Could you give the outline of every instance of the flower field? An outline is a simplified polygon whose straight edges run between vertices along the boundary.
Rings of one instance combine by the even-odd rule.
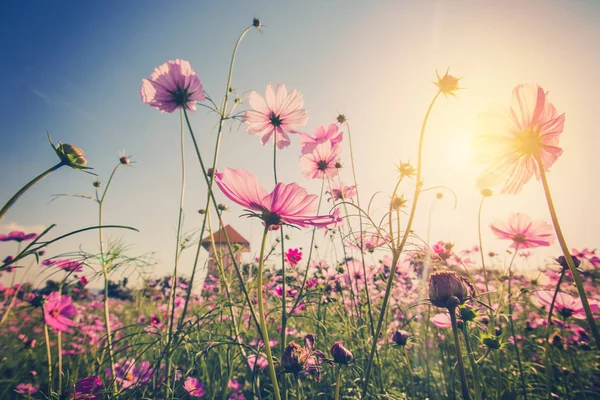
[[[178,168],[176,199],[167,274],[157,273],[151,258],[130,256],[128,244],[115,238],[123,232],[138,232],[138,227],[113,222],[111,197],[125,170],[145,167],[126,151],[114,158],[113,168],[104,179],[77,143],[62,143],[58,132],[47,133],[48,144],[38,152],[51,152],[55,162],[0,198],[0,223],[27,204],[42,207],[47,201],[33,197],[33,190],[66,170],[89,178],[89,186],[53,196],[53,201],[87,204],[95,222],[58,235],[54,224],[35,231],[13,230],[0,235],[0,250],[8,255],[0,263],[0,399],[414,399],[600,399],[600,252],[569,241],[553,196],[562,189],[548,180],[562,163],[561,135],[567,132],[567,111],[554,104],[552,88],[516,81],[503,97],[481,106],[472,148],[481,173],[474,183],[478,196],[477,221],[463,221],[464,230],[477,231],[478,240],[463,249],[454,244],[455,238],[435,242],[417,220],[431,227],[434,204],[462,198],[450,188],[430,185],[425,169],[432,120],[469,90],[459,70],[431,68],[431,82],[422,82],[422,91],[432,95],[423,106],[420,128],[409,134],[418,139],[410,159],[395,160],[394,179],[372,193],[364,192],[356,156],[369,150],[356,147],[355,137],[366,133],[354,130],[352,116],[341,113],[323,121],[310,121],[303,93],[279,82],[267,82],[254,90],[234,86],[236,75],[244,70],[235,60],[247,37],[263,32],[263,21],[255,17],[234,42],[221,93],[207,93],[200,66],[178,58],[147,67],[147,76],[140,76],[139,96],[147,115],[159,116],[170,124],[169,141],[178,143],[181,157],[169,161]],[[525,186],[538,190],[545,219],[534,218],[517,209],[490,224],[480,223],[495,198],[521,196]],[[219,159],[224,149],[238,145],[226,135],[239,128],[236,134],[253,136],[255,148],[267,149],[269,158],[256,157],[251,148],[232,166]],[[233,228],[243,223],[254,226],[260,235],[249,240]],[[186,195],[198,188],[204,197],[193,211],[186,204]],[[535,253],[551,246],[561,250],[536,265]],[[297,182],[282,179],[282,167],[292,163],[297,171]],[[209,147],[199,127],[200,119],[215,128]],[[92,246],[74,245],[69,252],[56,252],[56,245],[80,241]],[[151,201],[132,210],[153,217]],[[483,239],[492,234],[503,246],[495,249]],[[141,271],[133,282],[121,271]],[[70,215],[52,215],[58,225]],[[439,159],[434,168],[447,168]]]

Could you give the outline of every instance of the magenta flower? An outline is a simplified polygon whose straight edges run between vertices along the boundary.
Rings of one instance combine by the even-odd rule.
[[[314,132],[315,136],[313,137],[305,133],[300,133],[300,143],[302,147],[302,155],[312,153],[317,146],[318,145],[326,142],[330,142],[332,146],[339,144],[343,138],[343,132],[338,131],[338,126],[335,124],[330,124],[327,129],[321,125],[315,128]]]
[[[52,292],[45,300],[43,308],[45,323],[56,330],[64,332],[68,330],[69,327],[73,325],[73,321],[72,319],[76,313],[76,309],[70,296],[62,295],[58,292]]]
[[[278,149],[282,149],[290,145],[289,133],[298,133],[296,128],[305,124],[308,118],[306,110],[302,109],[303,103],[303,96],[298,92],[294,90],[288,94],[285,85],[281,84],[277,85],[276,91],[274,91],[272,82],[266,87],[266,94],[264,100],[255,90],[249,95],[248,99],[250,106],[254,109],[246,111],[243,120],[247,125],[247,132],[253,135],[259,135],[263,144],[267,144],[275,131],[276,133],[276,143]]]
[[[102,381],[99,376],[92,376],[81,379],[77,382],[75,386],[75,392],[74,396],[71,400],[100,400],[103,396],[98,393],[102,391]]]
[[[554,306],[555,310],[564,318],[572,317],[581,320],[586,320],[586,315],[580,297],[575,297],[563,292],[558,292]],[[549,308],[554,295],[554,291],[535,291],[535,297],[538,303],[542,306]],[[600,309],[598,302],[592,299],[588,302],[590,303],[590,308],[593,313],[597,313]]]
[[[4,242],[13,241],[20,243],[21,242],[30,240],[34,239],[39,235],[35,233],[33,233],[25,234],[24,232],[20,231],[11,231],[8,235],[0,234],[0,242]]]
[[[200,397],[204,396],[205,393],[203,384],[196,378],[191,377],[187,377],[185,381],[183,386],[190,396],[195,397]]]
[[[514,213],[509,216],[508,222],[497,221],[492,224],[491,228],[495,235],[500,239],[512,240],[514,242],[509,246],[515,249],[522,249],[549,246],[554,241],[553,226],[543,221],[532,221],[530,217],[519,213]]]
[[[297,249],[292,249],[290,248],[285,254],[286,259],[291,266],[295,266],[301,261],[302,257],[302,252]]]
[[[305,177],[311,179],[332,178],[338,174],[339,154],[342,149],[338,146],[332,146],[330,142],[326,142],[316,146],[313,151],[300,157],[300,163]]]
[[[141,97],[143,102],[155,107],[162,112],[171,113],[177,109],[185,106],[188,111],[196,111],[196,102],[200,102],[205,100],[205,96],[202,85],[197,75],[191,67],[188,61],[178,59],[173,61],[169,61],[156,68],[151,75],[151,79],[142,79],[142,85],[140,91]]]
[[[559,114],[553,104],[548,101],[546,92],[538,85],[528,84],[514,87],[510,108],[481,114],[479,120],[481,133],[474,142],[478,161],[488,165],[477,181],[477,186],[481,189],[502,185],[502,194],[515,194],[520,192],[523,185],[529,181],[534,174],[540,180],[540,172],[536,157],[540,157],[544,169],[548,171],[562,153],[559,143],[559,137],[564,128],[565,114]]]
[[[305,190],[295,183],[290,184],[278,183],[272,193],[267,193],[265,189],[259,185],[256,177],[243,169],[235,169],[227,168],[223,173],[215,172],[215,181],[224,194],[234,202],[254,212],[253,214],[262,219],[267,226],[286,224],[295,225],[302,227],[312,226],[323,227],[334,225],[340,222],[339,210],[335,209],[332,214],[328,215],[315,216],[318,197],[314,195],[309,195]]]

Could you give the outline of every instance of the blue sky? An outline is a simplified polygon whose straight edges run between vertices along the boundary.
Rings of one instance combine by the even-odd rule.
[[[362,201],[380,190],[379,203],[384,204],[395,181],[394,163],[415,158],[421,118],[434,92],[435,69],[463,77],[458,99],[440,99],[432,114],[426,141],[424,178],[426,186],[446,185],[459,195],[456,210],[448,196],[433,209],[431,240],[452,240],[460,248],[475,244],[479,195],[474,183],[480,168],[471,164],[468,152],[478,114],[494,103],[507,104],[514,85],[536,81],[550,92],[551,100],[567,117],[561,144],[565,151],[550,173],[550,184],[570,247],[599,247],[597,152],[600,143],[597,128],[600,58],[600,5],[593,1],[536,1],[522,2],[369,1],[249,2],[238,1],[118,2],[15,2],[4,6],[0,22],[1,45],[0,150],[0,204],[4,202],[28,180],[57,161],[44,136],[47,129],[55,140],[83,147],[90,165],[105,181],[122,151],[133,157],[134,167],[120,169],[107,199],[104,222],[134,226],[140,233],[111,232],[111,236],[129,244],[130,255],[152,254],[157,263],[152,272],[157,276],[171,272],[179,192],[179,116],[160,113],[141,102],[139,92],[142,77],[148,77],[154,68],[170,59],[181,58],[190,61],[210,96],[219,101],[223,96],[229,59],[238,34],[258,16],[264,28],[249,33],[240,47],[232,85],[243,99],[252,89],[262,93],[269,82],[282,83],[303,93],[310,120],[305,131],[333,122],[339,112],[348,115],[351,125]],[[96,224],[97,210],[93,202],[65,197],[50,203],[52,193],[93,193],[92,176],[63,168],[29,191],[5,217],[0,232],[16,227],[35,229],[57,223],[56,234]],[[226,130],[219,166],[243,167],[258,175],[265,187],[272,185],[271,147],[263,147],[237,123]],[[519,196],[497,196],[488,201],[483,219],[484,226],[515,211],[550,221],[540,184],[532,180]],[[193,230],[201,221],[196,211],[204,201],[205,190],[189,143],[185,230]],[[303,179],[297,161],[300,151],[296,137],[281,155],[279,178],[285,182],[297,181],[315,194],[320,184]],[[215,137],[216,116],[201,109],[191,119],[208,161]],[[225,218],[257,246],[261,226],[256,220],[236,219],[241,210],[233,205]],[[95,234],[85,234],[48,249],[51,255],[83,248],[93,253],[98,247]],[[414,230],[424,235],[433,193],[424,197]],[[483,237],[489,249],[501,251],[506,247],[486,230]],[[536,252],[535,265],[558,253],[558,246]],[[293,231],[290,246],[306,246],[307,232]],[[0,243],[0,257],[14,252],[12,245]],[[189,272],[191,252],[183,258],[183,273]],[[344,170],[342,179],[350,181],[350,169]],[[350,165],[345,147],[345,165]]]

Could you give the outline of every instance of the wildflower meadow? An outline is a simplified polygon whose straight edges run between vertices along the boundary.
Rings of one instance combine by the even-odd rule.
[[[575,236],[574,219],[589,225],[598,209],[588,209],[578,186],[556,185],[553,174],[569,175],[573,164],[561,163],[584,133],[568,125],[582,116],[544,79],[512,82],[477,103],[466,154],[443,144],[443,126],[452,126],[471,90],[485,92],[485,82],[470,79],[458,64],[428,64],[419,52],[401,56],[427,70],[427,80],[417,76],[406,91],[389,80],[390,102],[405,96],[412,104],[409,113],[400,109],[381,124],[394,134],[383,139],[363,114],[353,116],[351,106],[333,104],[325,117],[308,99],[328,98],[327,89],[316,93],[293,84],[295,75],[319,76],[308,59],[292,59],[299,69],[280,72],[278,48],[267,58],[244,52],[245,45],[259,48],[264,37],[280,35],[291,49],[307,45],[288,39],[289,27],[249,13],[243,25],[215,24],[214,36],[233,38],[228,44],[209,36],[194,37],[194,41],[217,41],[212,54],[195,55],[195,47],[162,47],[160,37],[148,38],[147,57],[138,59],[134,72],[113,59],[104,72],[88,76],[104,87],[118,86],[111,76],[130,85],[109,90],[132,101],[136,124],[145,119],[142,156],[138,156],[128,127],[105,141],[125,140],[129,150],[104,154],[109,164],[95,162],[101,152],[79,135],[68,135],[42,120],[27,153],[18,157],[38,160],[35,171],[5,157],[2,161],[0,208],[0,399],[456,399],[600,399],[600,252],[597,226]],[[60,102],[35,86],[35,96],[65,115],[71,113],[88,122],[76,129],[111,120],[100,107],[86,115],[79,107],[96,92]],[[459,187],[437,180],[435,172],[450,169],[458,163],[440,153],[472,159]],[[360,91],[362,81],[374,82],[378,75],[365,70],[346,82]],[[451,217],[464,197],[474,199],[459,218]],[[366,107],[382,99],[362,97],[348,97]],[[204,7],[196,22],[208,21],[212,5]],[[202,59],[223,64],[211,75]],[[126,43],[137,34],[132,31],[112,43]],[[532,71],[544,70],[531,52]],[[151,151],[168,153],[168,158],[145,157]],[[591,6],[590,18],[600,21],[600,10]],[[440,1],[424,7],[425,16],[430,5],[440,16]],[[156,29],[178,29],[175,20]],[[567,1],[551,6],[571,12]],[[387,37],[386,47],[405,39]],[[141,200],[135,192],[152,189]],[[334,67],[342,75],[346,62]],[[251,79],[259,68],[261,79]],[[598,180],[585,184],[597,188]]]

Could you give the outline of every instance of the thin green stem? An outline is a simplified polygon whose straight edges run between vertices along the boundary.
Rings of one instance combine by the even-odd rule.
[[[339,400],[340,396],[341,381],[342,369],[341,365],[338,365],[336,376],[336,380],[335,395],[334,400]]]
[[[174,261],[174,266],[168,303],[169,321],[167,331],[167,342],[165,351],[166,359],[165,398],[167,398],[170,392],[172,396],[174,392],[170,390],[171,356],[171,345],[173,333],[175,306],[175,291],[177,284],[177,279],[178,265],[181,252],[181,233],[183,221],[183,212],[185,193],[185,180],[186,176],[185,165],[185,150],[184,141],[185,135],[184,112],[182,107],[180,114],[181,131],[180,136],[181,164],[181,184],[177,231],[176,232],[176,245]]]
[[[220,144],[224,121],[230,116],[227,112],[228,99],[231,92],[231,84],[236,55],[239,45],[244,37],[254,26],[250,25],[240,35],[235,45],[230,62],[227,83],[225,93],[219,114],[219,120],[213,158],[212,170],[215,171],[218,158]],[[193,265],[189,284],[180,320],[180,326],[183,322],[187,312],[199,259],[200,253],[202,246],[202,237],[204,234],[206,223],[206,219],[210,210],[210,206],[214,177],[213,173],[209,179],[205,176],[205,180],[209,181],[207,190],[208,190],[205,209],[205,213],[200,232],[200,240],[197,246],[196,253]],[[200,156],[187,114],[185,112],[185,117],[197,151],[198,156]],[[203,170],[203,173],[207,172]]]
[[[470,341],[468,330],[468,325],[467,321],[463,321],[463,327],[462,331],[465,341],[466,348],[473,375],[473,383],[475,394],[476,400],[481,400],[482,398],[481,385],[479,369],[476,360],[475,361],[473,350]]]
[[[13,204],[14,205],[19,198],[29,189],[38,182],[51,173],[66,164],[61,161],[61,162],[55,165],[34,178],[24,186],[15,194],[10,198],[0,211],[0,222]]]
[[[590,308],[589,302],[581,278],[571,255],[559,223],[558,217],[554,206],[547,179],[543,163],[539,154],[535,155],[547,202],[551,217],[560,246],[578,291],[586,316],[589,325],[597,347],[600,351],[600,333],[597,326]]]
[[[565,267],[562,267],[560,276],[549,308],[547,321],[547,325],[544,346],[545,354],[544,361],[545,363],[546,381],[548,398],[551,398],[552,392],[552,385],[553,381],[552,370],[552,364],[550,352],[551,352],[549,339],[553,324],[552,323],[552,316],[555,303],[560,287],[566,271]]]
[[[377,326],[376,332],[374,337],[370,354],[365,372],[365,376],[362,389],[362,398],[366,397],[368,389],[368,385],[377,347],[377,344],[388,303],[397,267],[397,263],[410,234],[422,185],[421,179],[422,169],[422,152],[423,148],[425,131],[428,119],[434,104],[441,92],[439,90],[432,100],[425,115],[420,134],[418,156],[417,172],[414,196],[410,214],[402,241],[398,247],[393,250],[393,258],[387,285]]]
[[[268,363],[269,374],[272,382],[274,396],[276,400],[281,400],[275,367],[269,343],[268,330],[266,324],[263,300],[263,278],[264,258],[264,254],[268,232],[268,226],[265,226],[261,245],[257,281],[257,297],[260,327],[261,328],[263,341]]]
[[[51,394],[52,392],[53,381],[52,370],[52,361],[50,344],[49,331],[48,326],[45,320],[45,316],[43,306],[42,309],[42,315],[44,319],[44,330],[46,350],[47,361],[48,371],[48,393]]]
[[[109,278],[109,266],[105,256],[104,244],[102,227],[103,223],[103,205],[110,185],[117,170],[121,165],[120,163],[116,165],[111,174],[102,195],[99,199],[96,192],[96,198],[99,208],[99,213],[98,217],[99,221],[98,225],[100,256],[100,260],[103,274],[104,284],[104,294],[103,298],[104,318],[105,329],[107,338],[107,345],[109,357],[112,381],[112,386],[113,394],[116,394],[118,390],[117,387],[115,363],[110,318],[108,288]]]
[[[452,328],[454,339],[455,348],[461,383],[462,395],[464,400],[469,400],[469,389],[468,389],[466,373],[462,356],[460,341],[459,339],[455,308],[450,308],[449,311],[451,320]]]
[[[519,347],[518,342],[515,331],[514,324],[512,302],[512,293],[511,291],[513,275],[512,269],[515,258],[518,252],[519,247],[517,243],[515,250],[508,268],[509,275],[508,278],[508,302],[509,314],[508,316],[511,330],[511,334],[513,339],[516,355],[521,383],[523,396],[523,400],[527,400],[527,394],[525,378],[523,370]]]

